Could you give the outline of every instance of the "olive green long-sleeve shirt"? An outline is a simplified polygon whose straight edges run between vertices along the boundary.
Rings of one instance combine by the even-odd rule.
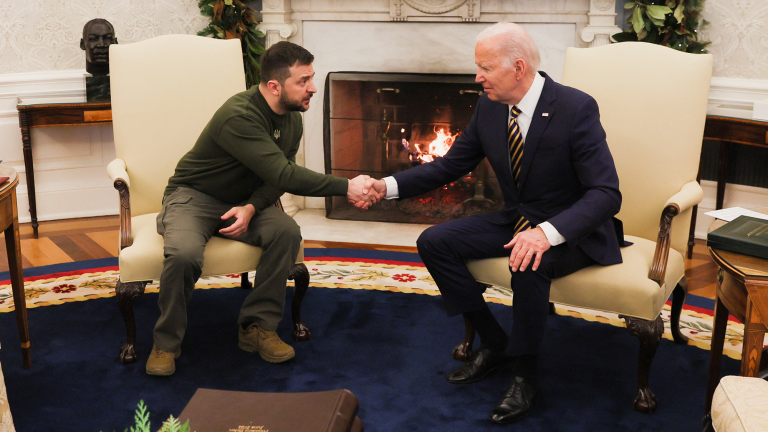
[[[258,212],[271,205],[285,192],[306,196],[346,196],[349,180],[315,172],[295,164],[295,155],[298,150],[303,129],[301,115],[297,112],[290,112],[284,115],[274,113],[259,90],[258,85],[250,89],[232,97],[219,108],[201,134],[193,148],[180,160],[165,190],[166,196],[179,187],[187,187],[204,193],[226,203],[234,205],[252,204]]]

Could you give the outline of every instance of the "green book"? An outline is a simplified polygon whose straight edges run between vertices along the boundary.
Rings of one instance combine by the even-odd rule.
[[[747,216],[741,216],[728,223],[714,230],[707,235],[707,246],[717,249],[725,250],[762,258],[768,259],[768,220],[765,220]]]

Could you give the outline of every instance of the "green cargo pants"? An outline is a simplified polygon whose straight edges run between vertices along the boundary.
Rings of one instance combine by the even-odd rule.
[[[222,221],[220,217],[234,206],[192,189],[180,187],[164,198],[162,211],[157,215],[157,231],[164,239],[164,265],[160,280],[159,303],[161,314],[154,330],[154,342],[162,350],[172,352],[180,347],[187,325],[187,305],[191,298],[195,284],[202,272],[204,248],[211,236],[219,235],[218,230],[234,223],[236,219]],[[282,319],[285,301],[286,282],[291,268],[297,258],[301,241],[300,228],[291,217],[275,206],[271,206],[253,216],[246,232],[234,239],[262,248],[263,252],[257,266],[253,290],[246,298],[241,308],[238,323],[243,326],[255,323],[267,330],[274,331]]]

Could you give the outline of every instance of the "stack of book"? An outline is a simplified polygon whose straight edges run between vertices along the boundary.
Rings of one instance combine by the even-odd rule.
[[[740,216],[732,221],[708,233],[707,240],[707,245],[712,248],[735,252],[747,255],[768,259],[768,220],[760,219],[748,216]]]
[[[305,393],[263,393],[198,389],[190,401],[178,417],[182,424],[189,420],[190,431],[201,432],[363,432],[363,425],[357,414],[359,407],[358,399],[348,390],[339,390]]]

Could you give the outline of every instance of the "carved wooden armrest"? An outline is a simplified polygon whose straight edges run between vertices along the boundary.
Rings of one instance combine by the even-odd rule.
[[[695,181],[684,184],[680,191],[667,201],[661,215],[657,242],[653,260],[648,276],[648,278],[654,281],[661,287],[664,283],[669,254],[672,219],[679,214],[698,204],[701,200],[703,196],[703,191],[700,185]]]
[[[125,160],[119,159],[114,159],[107,167],[108,174],[112,180],[115,188],[119,191],[120,207],[120,248],[121,250],[132,245],[131,223],[130,196],[129,190],[130,186],[130,180],[127,173]]]

